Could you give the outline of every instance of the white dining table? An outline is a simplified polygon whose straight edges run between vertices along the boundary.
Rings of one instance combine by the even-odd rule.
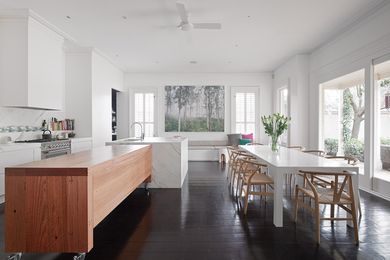
[[[358,190],[359,184],[359,167],[348,164],[338,160],[333,160],[307,153],[304,153],[298,150],[281,147],[280,146],[279,151],[275,152],[272,151],[270,146],[264,145],[245,145],[239,147],[257,158],[258,161],[268,166],[269,173],[273,179],[274,183],[274,207],[273,222],[276,227],[283,227],[283,190],[286,174],[296,174],[300,170],[307,170],[333,172],[337,172],[348,171],[352,172],[352,181],[355,197],[355,205],[359,205],[359,188]],[[353,225],[350,221],[347,225]]]

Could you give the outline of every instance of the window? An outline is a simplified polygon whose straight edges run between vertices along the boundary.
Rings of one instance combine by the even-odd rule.
[[[322,100],[320,112],[321,111],[320,147],[323,147],[327,155],[332,155],[349,156],[358,159],[359,173],[364,174],[364,149],[365,151],[364,136],[365,103],[365,74],[364,70],[360,70],[321,84],[321,92]]]
[[[134,118],[133,122],[137,122],[141,123],[144,130],[145,137],[153,137],[155,132],[155,92],[135,92],[134,95]],[[141,128],[135,124],[134,129],[134,136],[141,136]]]
[[[253,133],[256,137],[258,121],[259,114],[257,110],[257,98],[258,92],[257,88],[232,88],[232,101],[233,105],[232,114],[232,132],[246,134]]]
[[[374,66],[374,76],[375,82],[374,87],[375,99],[375,127],[375,152],[374,177],[380,178],[382,180],[390,181],[390,130],[389,132],[390,124],[390,60],[385,62],[381,63]],[[374,190],[381,192],[376,186]],[[389,196],[389,192],[387,190],[385,195]]]
[[[278,112],[283,115],[288,116],[289,116],[289,108],[288,91],[288,87],[284,87],[280,89],[279,88],[278,99]],[[287,146],[288,144],[288,137],[289,133],[287,130],[281,137],[281,141],[282,145]]]

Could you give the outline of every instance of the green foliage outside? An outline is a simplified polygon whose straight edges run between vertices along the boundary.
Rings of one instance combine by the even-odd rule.
[[[390,145],[390,138],[381,138],[381,145]]]
[[[342,120],[342,127],[343,137],[344,143],[351,139],[352,128],[353,122],[353,110],[351,102],[352,96],[351,92],[349,91],[344,90],[343,93],[343,101]]]
[[[354,138],[351,138],[351,139],[344,143],[344,154],[347,156],[353,157],[357,159],[362,162],[364,161],[364,144],[360,141]]]
[[[338,140],[334,138],[326,138],[324,142],[325,146],[325,150],[328,156],[329,155],[333,155],[333,156],[337,155],[338,149]]]
[[[353,100],[353,96],[350,91],[347,89],[343,91],[343,103],[342,120],[342,124],[343,140],[344,144],[343,149],[344,147],[344,153],[346,156],[350,156],[355,158],[362,162],[364,161],[364,144],[355,137],[352,137],[352,130],[354,122],[354,116],[353,103],[352,105]]]
[[[384,79],[380,81],[380,87],[389,87],[390,85],[390,79]]]

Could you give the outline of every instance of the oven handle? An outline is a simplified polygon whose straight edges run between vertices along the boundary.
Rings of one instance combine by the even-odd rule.
[[[61,150],[44,151],[40,152],[45,155],[52,155],[50,156],[58,154],[59,155],[66,154],[70,154],[70,149],[63,149]]]

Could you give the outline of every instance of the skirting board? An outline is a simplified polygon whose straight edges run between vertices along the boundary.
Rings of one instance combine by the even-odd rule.
[[[381,198],[385,200],[390,201],[390,198],[386,196],[385,196],[380,193],[367,189],[360,187],[359,188],[359,189],[364,191],[373,195]]]

